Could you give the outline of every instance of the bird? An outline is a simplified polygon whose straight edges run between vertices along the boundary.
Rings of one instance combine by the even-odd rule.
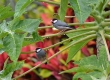
[[[64,31],[74,29],[71,27],[66,23],[60,20],[54,18],[54,19],[51,20],[52,23],[55,28],[59,30]]]
[[[46,60],[46,52],[41,48],[36,48],[36,50],[35,50],[38,60],[38,61],[42,61]]]

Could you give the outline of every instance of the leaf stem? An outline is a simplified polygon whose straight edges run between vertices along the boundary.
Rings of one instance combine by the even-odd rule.
[[[47,60],[49,60],[53,58],[62,52],[74,45],[82,41],[82,40],[86,40],[91,38],[95,38],[96,36],[96,34],[93,34],[88,36],[84,38],[83,38],[80,40],[76,41],[76,42],[69,45],[65,47],[65,48],[58,52],[53,55],[46,60],[45,60],[41,63],[27,71],[20,75],[12,79],[14,80],[21,77],[30,72],[39,67],[43,64],[47,62]]]
[[[90,34],[97,33],[94,31],[90,31],[76,36],[71,37],[62,41],[50,46],[42,49],[46,50],[52,48],[58,45],[68,41],[78,37]],[[27,52],[22,52],[20,53],[24,54],[34,53],[36,51],[31,51]]]
[[[107,57],[108,55],[108,59],[110,62],[110,57],[108,48],[105,37],[104,38],[104,33],[101,29],[99,32],[101,35],[106,49]]]
[[[96,23],[94,22],[86,22],[82,24],[78,23],[68,23],[68,25],[73,26],[82,25],[95,26],[96,26]],[[38,29],[42,29],[51,28],[54,26],[40,26],[42,27],[38,27]]]
[[[102,14],[104,17],[108,17],[106,16],[110,15],[110,11],[105,11],[107,12],[103,12]]]

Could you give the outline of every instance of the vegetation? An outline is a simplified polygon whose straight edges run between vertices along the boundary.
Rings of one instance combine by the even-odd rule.
[[[83,80],[109,80],[109,76],[110,72],[109,67],[110,69],[110,57],[109,50],[107,44],[106,39],[110,40],[110,28],[109,30],[110,21],[109,17],[110,11],[105,9],[110,8],[109,1],[110,0],[63,0],[59,3],[51,1],[45,0],[39,0],[36,2],[45,2],[51,4],[60,6],[59,9],[58,14],[56,18],[58,18],[63,21],[65,18],[68,7],[69,8],[74,10],[75,16],[78,20],[80,22],[75,23],[75,22],[68,25],[74,26],[78,25],[78,28],[61,33],[52,34],[41,36],[38,34],[38,30],[46,29],[48,28],[52,28],[52,26],[38,27],[42,22],[41,18],[35,19],[26,18],[26,19],[21,18],[21,16],[27,14],[26,12],[28,12],[29,8],[26,8],[36,1],[32,0],[18,0],[15,5],[15,9],[14,12],[10,6],[10,5],[0,7],[0,22],[1,20],[0,29],[0,50],[1,54],[6,51],[9,57],[6,60],[3,68],[0,72],[0,80],[10,80],[19,78],[30,72],[34,70],[43,64],[47,62],[47,60],[46,60],[39,64],[31,68],[22,74],[13,78],[12,77],[14,71],[20,69],[24,63],[24,59],[23,61],[18,61],[18,59],[20,55],[20,53],[24,53],[26,54],[35,52],[35,50],[27,52],[21,52],[22,47],[27,45],[41,41],[44,41],[45,38],[50,38],[55,36],[64,35],[64,34],[70,37],[48,47],[42,49],[47,50],[59,45],[59,44],[63,44],[66,46],[58,52],[49,57],[48,60],[50,60],[66,50],[69,49],[68,56],[65,65],[69,63],[82,47],[86,45],[88,42],[92,40],[96,40],[97,56],[96,55],[92,55],[88,57],[86,57],[78,61],[76,61],[73,63],[78,65],[78,67],[74,67],[70,69],[66,70],[60,72],[60,74],[70,73],[77,72],[75,73],[72,79],[74,80],[78,80],[80,78]],[[91,22],[85,22],[88,17],[91,17],[95,20]],[[9,64],[9,60],[10,58],[11,62]],[[68,42],[67,44],[64,42]],[[35,70],[34,72],[37,74]],[[47,74],[50,75],[51,73]],[[84,26],[84,27],[81,26],[85,25]]]

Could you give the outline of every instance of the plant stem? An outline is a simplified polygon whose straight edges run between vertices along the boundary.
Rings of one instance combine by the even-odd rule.
[[[55,2],[53,1],[41,0],[36,0],[40,2],[45,2],[51,4],[60,6],[60,3]],[[73,8],[72,7],[68,5],[69,8]]]
[[[98,29],[98,27],[96,26],[93,27],[86,28],[76,29],[75,29],[64,32],[53,34],[46,35],[41,37],[44,38],[48,38],[56,36],[63,35],[68,33],[72,33],[82,31],[88,30],[86,31],[91,30],[89,31],[93,30],[94,30],[94,31]],[[32,37],[25,37],[25,39],[32,39]]]
[[[94,35],[90,35],[86,37],[81,39],[81,40],[76,41],[76,42],[71,44],[67,46],[63,49],[50,57],[46,60],[45,60],[41,63],[27,71],[20,75],[12,79],[14,80],[21,77],[30,72],[39,67],[43,64],[47,62],[47,60],[49,60],[53,58],[62,52],[74,45],[82,41],[82,40],[86,40],[91,38],[95,38],[96,36],[96,34],[92,34]]]
[[[110,62],[110,57],[108,48],[105,37],[104,38],[104,33],[101,29],[99,32],[100,33],[103,40],[105,46],[108,59]]]
[[[94,22],[86,22],[82,24],[78,23],[68,23],[68,25],[72,26],[83,25],[92,26],[96,26],[96,23]],[[52,28],[52,26],[41,26],[43,27],[38,27],[38,29],[41,29]]]
[[[110,19],[106,19],[103,21],[107,22],[110,22]]]
[[[105,26],[109,26],[110,24],[110,22],[102,22],[101,25],[107,27]]]
[[[50,46],[42,49],[47,50],[56,46],[63,43],[73,39],[78,37],[91,34],[96,33],[95,31],[90,31],[76,36],[71,37],[62,41]],[[24,54],[34,53],[36,51],[31,51],[27,52],[22,52],[20,53]]]
[[[82,24],[78,23],[68,23],[68,25],[73,26],[85,25],[88,26],[96,26],[96,22],[86,22]],[[110,24],[110,22],[107,21],[110,21],[110,19],[104,19],[106,20],[103,20],[107,22],[102,22],[102,25],[105,26],[109,26]],[[42,26],[37,28],[39,29],[37,30],[43,29],[52,28],[54,26]]]
[[[110,15],[110,11],[105,11],[107,12],[103,12],[102,14],[104,17],[108,17],[106,16]]]

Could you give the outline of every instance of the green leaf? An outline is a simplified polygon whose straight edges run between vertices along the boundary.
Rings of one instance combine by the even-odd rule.
[[[5,48],[5,50],[8,54],[9,55],[11,60],[15,62],[16,62],[18,58],[22,47],[22,43],[24,38],[24,35],[22,34],[8,34],[3,40],[3,44]]]
[[[31,3],[32,3],[33,0],[19,0],[16,5],[15,7],[15,11],[14,18],[19,17],[24,13],[26,9],[25,8]]]
[[[33,33],[31,32],[36,31],[41,21],[41,19],[24,19],[26,20],[21,20],[14,24],[12,28],[12,30],[21,30],[21,32],[24,31],[24,32]]]
[[[67,61],[66,60],[67,64],[76,54],[86,43],[93,39],[93,38],[83,41],[81,41],[81,42],[76,44],[71,47],[68,54]],[[84,37],[84,36],[83,35],[83,37]],[[73,41],[74,43],[74,40]]]
[[[98,67],[90,64],[89,65],[85,65],[77,67],[75,67],[71,69],[64,71],[63,71],[59,74],[65,73],[78,72],[90,72],[95,70],[100,71],[101,71],[101,68]]]
[[[0,7],[0,20],[3,20],[12,16],[13,16],[14,12],[12,10],[11,12],[12,8],[9,6],[5,6],[7,7],[1,6]],[[8,14],[7,15],[7,13],[8,13]]]
[[[40,73],[40,77],[41,76],[44,78],[46,78],[52,75],[52,72],[46,69],[42,69]],[[46,74],[45,75],[45,73],[46,73]]]
[[[61,0],[59,13],[60,19],[63,21],[65,17],[67,8],[68,2],[68,0]]]
[[[24,39],[23,44],[23,46],[25,46],[36,42],[41,41],[44,39],[40,36],[39,35],[37,32],[33,32],[32,34],[33,38],[28,38],[28,37]]]
[[[102,72],[98,71],[94,70],[96,71],[90,72],[88,73],[89,75],[96,78],[97,79],[101,79],[104,75]]]
[[[3,48],[3,42],[0,38],[0,49]]]
[[[80,61],[74,62],[80,66],[87,65],[93,65],[100,68],[99,65],[96,55],[94,55],[81,59]],[[95,62],[95,63],[94,64],[94,62]]]
[[[0,24],[0,31],[3,32],[9,32],[10,29],[9,29],[5,20],[4,19],[3,23]]]
[[[88,17],[90,14],[92,10],[92,7],[90,7],[91,1],[93,5],[95,1],[95,3],[99,2],[96,0],[69,0],[70,3],[72,7],[75,12],[75,14],[78,19],[80,23],[84,23],[84,22]]]
[[[72,80],[78,80],[78,78],[81,78],[81,80],[92,80],[90,76],[86,73],[82,72],[78,73],[77,73],[74,75]]]
[[[98,79],[93,76],[91,76],[92,80],[110,80],[108,79],[107,78],[107,77],[103,75],[102,77],[101,75],[99,79],[98,77]]]
[[[2,80],[4,79],[5,80],[6,79],[7,80],[11,79],[9,80],[11,80],[12,74],[14,71],[20,68],[21,68],[24,63],[24,61],[20,61],[18,62],[14,62],[6,65],[6,66],[3,71],[1,76]],[[9,79],[7,79],[8,77]]]

